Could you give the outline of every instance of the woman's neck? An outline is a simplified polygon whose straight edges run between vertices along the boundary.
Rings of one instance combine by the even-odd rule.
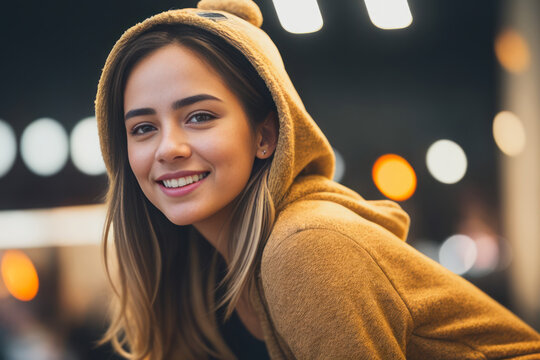
[[[229,215],[232,210],[232,203],[231,203],[210,217],[199,222],[193,224],[194,228],[216,249],[223,258],[228,266],[229,264],[228,247],[228,243],[225,235],[227,230],[227,224],[226,224]]]

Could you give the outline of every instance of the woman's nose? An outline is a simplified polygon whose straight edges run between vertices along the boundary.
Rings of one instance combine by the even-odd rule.
[[[168,129],[162,129],[162,135],[160,143],[156,153],[156,159],[161,162],[170,162],[175,160],[178,158],[185,158],[191,156],[191,147],[189,143],[189,140],[184,131],[176,127],[173,127]]]

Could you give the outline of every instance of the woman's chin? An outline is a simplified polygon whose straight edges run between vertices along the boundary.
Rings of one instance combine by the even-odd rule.
[[[175,214],[169,215],[165,214],[169,221],[176,225],[181,226],[191,225],[196,221],[190,217],[174,215]]]

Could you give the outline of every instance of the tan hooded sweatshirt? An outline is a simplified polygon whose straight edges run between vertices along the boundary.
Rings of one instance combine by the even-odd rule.
[[[264,249],[257,280],[259,291],[251,298],[263,329],[265,343],[272,359],[540,359],[540,335],[513,314],[470,283],[417,251],[405,242],[408,233],[409,217],[397,204],[389,200],[367,201],[354,191],[331,180],[334,172],[334,154],[327,139],[307,112],[286,72],[279,52],[267,34],[261,30],[262,16],[257,6],[250,0],[223,1],[202,0],[196,9],[171,10],[151,17],[127,30],[116,43],[106,62],[98,88],[96,110],[103,155],[109,171],[111,158],[107,136],[107,87],[112,60],[129,39],[160,23],[180,23],[194,25],[220,36],[245,54],[268,86],[277,107],[279,119],[279,138],[269,176],[269,183],[277,214],[275,225]]]

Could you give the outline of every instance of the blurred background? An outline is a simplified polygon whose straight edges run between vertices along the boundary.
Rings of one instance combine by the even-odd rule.
[[[305,105],[336,151],[336,180],[358,192],[366,199],[391,199],[397,201],[412,217],[407,243],[468,280],[540,331],[540,2],[527,0],[343,0],[338,2],[329,0],[258,0],[264,19],[262,27],[279,47],[287,69]],[[197,1],[12,2],[3,4],[0,93],[0,359],[116,359],[109,347],[93,345],[105,329],[109,290],[100,253],[100,243],[105,213],[103,198],[108,184],[99,150],[94,112],[94,99],[101,70],[114,43],[126,29],[152,15],[172,8],[195,7]]]

